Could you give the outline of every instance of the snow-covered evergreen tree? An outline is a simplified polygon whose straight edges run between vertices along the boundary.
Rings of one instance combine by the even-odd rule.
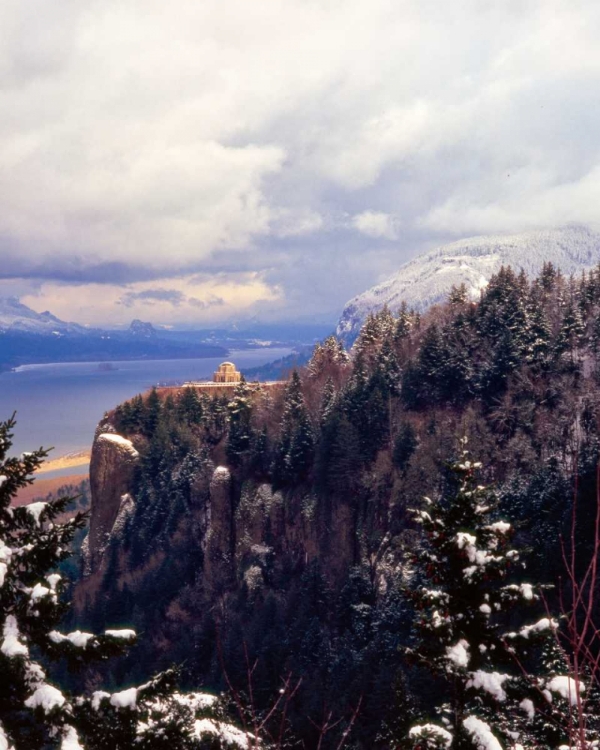
[[[304,400],[301,381],[298,373],[295,369],[286,389],[279,444],[277,448],[273,470],[273,476],[275,484],[283,484],[303,481],[312,465],[314,457],[314,430]]]
[[[557,636],[559,622],[540,609],[540,590],[533,584],[512,579],[514,571],[523,569],[518,551],[509,547],[511,523],[493,519],[496,502],[492,492],[478,484],[476,474],[481,465],[471,460],[464,438],[461,457],[450,467],[454,491],[437,500],[425,499],[425,508],[413,511],[426,536],[416,559],[414,598],[417,610],[416,645],[408,653],[445,685],[445,700],[432,719],[411,728],[410,737],[415,748],[446,748],[450,750],[531,750],[535,748],[555,749],[567,744],[574,713],[591,694],[582,681],[571,678]],[[539,618],[528,625],[520,609],[527,604],[537,606]],[[586,708],[586,731],[588,736],[595,731],[593,712]]]
[[[324,373],[329,373],[332,367],[336,367],[348,364],[349,360],[349,356],[340,340],[335,335],[331,335],[322,342],[316,345],[314,349],[313,354],[307,368],[310,375],[317,377]]]
[[[253,436],[253,432],[251,424],[253,389],[246,381],[242,374],[240,381],[235,388],[232,399],[228,404],[229,427],[227,447],[227,458],[233,464],[239,464],[250,449]]]
[[[249,736],[222,720],[218,698],[202,693],[181,694],[175,690],[176,670],[167,670],[145,684],[115,692],[96,691],[89,695],[71,695],[47,676],[52,661],[61,658],[72,668],[124,652],[137,637],[133,630],[108,630],[101,635],[78,631],[63,633],[58,627],[67,607],[63,599],[63,581],[56,569],[58,564],[70,555],[69,545],[76,530],[85,524],[85,515],[78,513],[65,523],[59,520],[72,498],[65,497],[49,502],[37,502],[19,507],[10,505],[17,491],[32,481],[32,474],[42,463],[47,453],[41,449],[18,457],[10,457],[14,424],[13,419],[0,423],[0,746],[4,750],[38,750],[53,748],[64,750],[181,750],[250,747]]]

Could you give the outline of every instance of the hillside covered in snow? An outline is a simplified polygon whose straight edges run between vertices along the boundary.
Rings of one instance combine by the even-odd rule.
[[[570,226],[557,229],[534,231],[512,235],[482,236],[458,241],[442,246],[422,255],[403,265],[393,277],[350,300],[344,308],[337,329],[337,335],[348,342],[354,341],[367,314],[380,310],[385,305],[395,312],[404,301],[410,307],[420,311],[444,300],[453,285],[466,284],[474,299],[478,299],[480,290],[486,286],[491,276],[503,265],[525,270],[529,275],[536,275],[541,269],[544,262],[548,261],[567,275],[594,267],[600,260],[600,234],[582,226]]]
[[[16,332],[47,335],[90,335],[90,330],[78,324],[65,322],[48,312],[38,313],[22,303],[15,297],[0,298],[0,332]]]

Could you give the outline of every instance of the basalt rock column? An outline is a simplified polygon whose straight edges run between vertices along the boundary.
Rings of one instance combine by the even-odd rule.
[[[87,546],[89,570],[93,572],[100,563],[110,533],[120,510],[123,498],[130,490],[134,471],[139,455],[131,441],[117,434],[105,432],[97,435],[93,445],[90,464],[90,485],[92,501],[92,509]]]

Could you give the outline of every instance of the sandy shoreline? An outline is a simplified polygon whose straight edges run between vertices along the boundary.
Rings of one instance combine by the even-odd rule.
[[[82,466],[89,463],[91,453],[88,448],[87,450],[75,451],[54,459],[50,459],[46,460],[40,469],[36,472],[36,476],[40,476],[47,472]]]
[[[11,503],[12,506],[18,506],[30,503],[34,500],[43,499],[50,493],[54,493],[61,487],[68,485],[76,486],[86,479],[85,475],[73,475],[71,476],[64,476],[45,479],[41,477],[32,484],[20,489]]]

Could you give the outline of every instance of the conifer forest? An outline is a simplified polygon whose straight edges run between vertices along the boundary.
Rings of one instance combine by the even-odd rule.
[[[567,278],[548,262],[536,279],[504,266],[474,300],[465,286],[453,287],[446,301],[420,314],[405,306],[371,313],[353,343],[331,336],[316,345],[307,364],[285,373],[280,386],[268,388],[244,379],[227,395],[211,396],[194,388],[155,388],[115,407],[99,424],[92,454],[90,510],[86,487],[42,501],[17,507],[11,501],[48,455],[42,449],[14,458],[10,442],[20,426],[10,419],[0,429],[0,750],[134,750],[250,749],[337,750],[592,750],[600,742],[600,269]]]

